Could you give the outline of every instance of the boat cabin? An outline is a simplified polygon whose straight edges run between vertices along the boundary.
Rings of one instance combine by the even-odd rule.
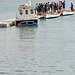
[[[24,5],[20,5],[19,10],[19,15],[18,19],[20,20],[24,20],[35,19],[35,15],[34,6],[31,6],[23,4]]]

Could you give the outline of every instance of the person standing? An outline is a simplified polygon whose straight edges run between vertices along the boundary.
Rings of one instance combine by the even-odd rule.
[[[73,3],[71,3],[71,10],[73,11],[74,10],[73,7]]]
[[[62,11],[62,1],[59,1],[59,11]]]
[[[38,14],[38,3],[36,3],[35,10],[35,14]]]
[[[65,0],[64,1],[62,4],[63,8],[63,11],[65,11]]]
[[[53,1],[50,5],[51,10],[51,14],[55,13],[54,12],[54,3]]]
[[[49,1],[47,5],[48,7],[48,13],[50,13],[50,6]]]

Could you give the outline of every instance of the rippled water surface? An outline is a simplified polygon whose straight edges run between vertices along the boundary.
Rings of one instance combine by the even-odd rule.
[[[0,75],[75,75],[75,15],[71,15],[73,16],[67,16],[56,18],[57,19],[40,20],[39,24],[36,28],[35,26],[31,27],[14,27],[16,26],[5,28],[0,28]],[[18,9],[16,8],[20,5],[18,4],[22,4],[24,1],[26,2],[28,1],[23,0],[10,0],[12,1],[6,0],[1,0],[2,3],[6,5],[4,6],[2,6],[0,2],[0,6],[2,7],[0,10],[1,11],[3,12],[0,12],[0,20],[2,20],[8,18],[14,17],[15,14]],[[32,4],[36,4],[35,3],[40,1],[41,2],[42,0],[41,1],[39,0],[34,1],[32,0]],[[68,0],[66,6],[70,3],[70,0]],[[74,0],[72,0],[74,3],[75,4]],[[43,1],[46,2],[45,0]],[[57,1],[59,0],[55,0]],[[11,7],[10,5],[11,3]],[[65,7],[67,8],[69,7]]]

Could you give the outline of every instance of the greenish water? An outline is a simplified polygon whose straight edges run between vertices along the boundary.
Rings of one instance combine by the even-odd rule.
[[[39,25],[36,27],[14,27],[16,26],[5,28],[0,28],[0,61],[0,75],[75,75],[75,15],[70,15],[72,16],[67,16],[56,18],[57,19],[40,20]],[[10,8],[9,17],[10,15],[11,17],[14,13],[10,12],[13,10],[17,11],[16,10],[16,8],[14,9],[14,5],[15,5],[16,5],[16,2],[13,6],[13,3],[12,5],[13,9],[12,10]],[[17,5],[23,3],[22,2],[16,0],[17,3],[18,1]],[[5,1],[10,5],[9,3],[12,2],[14,3],[14,0],[12,1],[7,2],[7,0]],[[6,19],[6,17],[2,17],[1,19]],[[36,2],[32,1],[33,4]],[[0,15],[3,14],[2,11]],[[38,2],[38,1],[39,0],[35,1]],[[8,18],[8,15],[6,15],[7,16]],[[11,15],[10,14],[13,14]]]

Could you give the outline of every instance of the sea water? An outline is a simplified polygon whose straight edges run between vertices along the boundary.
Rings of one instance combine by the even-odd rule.
[[[36,27],[14,27],[16,26],[5,28],[0,28],[0,75],[75,75],[75,15],[70,15],[72,16],[67,16],[61,17],[54,19],[40,20],[39,25]],[[0,0],[0,20],[4,20],[14,18],[18,10],[19,5],[23,4],[28,2],[28,0]],[[33,6],[34,4],[34,7],[36,3],[46,2],[50,1],[42,0],[31,0]],[[73,2],[75,6],[75,1],[73,0],[69,0],[67,1],[66,2],[66,10],[69,9],[71,1],[72,2]],[[58,0],[52,0],[49,2],[54,1],[58,2]]]

